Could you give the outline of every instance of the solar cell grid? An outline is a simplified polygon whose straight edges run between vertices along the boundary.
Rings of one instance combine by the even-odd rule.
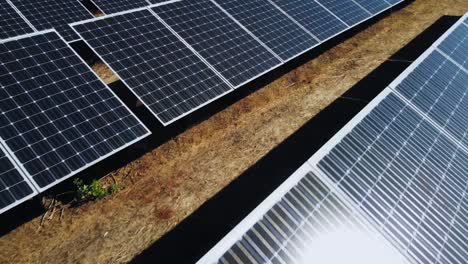
[[[74,41],[79,39],[75,32],[67,24],[92,18],[94,16],[83,6],[79,0],[10,0],[16,7],[31,23],[37,30],[46,30],[55,28],[66,41]]]
[[[144,126],[74,52],[54,30],[0,43],[0,136],[39,189],[43,190],[71,176],[89,166],[146,136],[150,133]]]
[[[4,148],[0,145],[0,213],[1,213],[31,197],[32,195],[36,194],[34,187],[30,184],[23,174],[19,169],[14,163],[14,161],[7,156]]]
[[[465,85],[468,83],[468,73],[453,63],[443,55],[437,51],[433,51],[422,63],[394,88],[415,106],[419,110],[428,116],[458,140],[468,146],[468,115],[468,86]],[[468,46],[465,50],[468,51]]]
[[[212,2],[208,0],[202,0],[198,1],[181,1],[165,5],[154,7],[151,9],[159,16],[179,35],[189,44],[207,61],[229,81],[234,87],[238,87],[275,67],[279,66],[282,62],[273,54],[227,15],[217,6]]]
[[[217,3],[237,20],[284,60],[288,60],[300,54],[318,44],[318,41],[287,16],[283,13],[267,0],[252,1],[246,0],[216,0]]]
[[[76,24],[72,26],[82,37],[102,58],[155,115],[165,124],[172,122],[207,103],[232,90],[219,76],[187,47],[147,9],[143,9],[126,13]]]
[[[354,0],[315,0],[324,6],[345,22],[347,25],[351,26],[356,24],[370,17],[371,14],[353,1]]]
[[[142,7],[148,6],[150,4],[145,0],[92,0],[93,3],[102,11],[106,14],[110,14],[125,11]]]
[[[340,32],[345,30],[347,26],[330,12],[314,1],[292,0],[271,0],[280,8],[289,15],[318,38],[323,41]]]
[[[454,60],[454,61],[462,66],[468,71],[468,26],[463,24],[462,24],[454,30],[438,47],[438,49]]]
[[[34,31],[29,25],[11,5],[5,0],[0,0],[0,21],[1,19],[0,28],[0,39],[4,39],[33,32]]]

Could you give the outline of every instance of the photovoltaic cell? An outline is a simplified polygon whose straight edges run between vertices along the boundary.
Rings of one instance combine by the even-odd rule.
[[[98,8],[106,14],[110,14],[125,11],[142,7],[148,6],[150,4],[145,0],[92,0]]]
[[[288,60],[305,51],[310,49],[319,42],[286,15],[283,13],[267,0],[249,1],[251,0],[217,0],[216,2],[265,44],[284,60]]]
[[[354,1],[373,14],[376,14],[389,7],[391,5],[385,0],[354,0]]]
[[[439,51],[440,50],[466,69],[468,69],[468,26],[462,24],[454,30],[454,32],[449,35],[438,47]]]
[[[429,56],[404,79],[395,89],[420,110],[445,129],[458,140],[468,146],[468,77],[468,73],[453,63],[443,55],[437,51],[433,51]],[[468,51],[468,46],[464,49],[458,51],[462,53]],[[453,34],[457,34],[456,30]]]
[[[155,7],[152,8],[161,18],[219,72],[235,87],[239,86],[268,71],[281,64],[281,61],[236,23],[217,6],[212,2],[208,0],[201,0],[199,1],[182,1]]]
[[[363,210],[386,235],[394,240],[401,251],[406,252],[418,263],[444,263],[443,258],[452,263],[464,263],[467,258],[466,252],[462,249],[466,247],[464,234],[450,232],[453,219],[463,218],[467,208],[463,201],[466,197],[468,167],[468,154],[446,137],[444,133],[432,125],[395,95],[391,94],[381,102],[317,163],[318,168],[322,171]],[[453,255],[444,253],[445,247],[444,240],[454,241],[452,251]]]
[[[0,136],[39,189],[43,190],[71,176],[87,167],[150,134],[142,123],[138,120],[60,37],[55,31],[46,32],[0,43]]]
[[[316,2],[315,1],[293,0],[273,0],[273,2],[285,12],[313,34],[322,41],[327,39],[335,35],[343,31],[348,27],[331,13]]]
[[[370,13],[362,8],[352,0],[315,0],[324,6],[345,22],[347,25],[351,26],[356,24],[370,17]]]
[[[0,39],[4,39],[33,32],[34,31],[28,24],[14,9],[8,2],[4,0],[0,0],[0,21],[1,19],[0,28]]]
[[[72,26],[82,37],[122,79],[138,97],[162,122],[166,124],[188,113],[233,89],[188,48],[147,9],[141,10],[80,23]]]
[[[94,16],[77,0],[10,0],[16,7],[31,23],[39,31],[51,29],[56,29],[63,38],[67,41],[74,41],[79,39],[75,32],[67,24],[92,18]]]
[[[18,167],[14,163],[5,153],[4,147],[0,147],[0,213],[2,213],[8,209],[20,203],[29,198],[36,193],[35,189],[28,181],[20,171]]]

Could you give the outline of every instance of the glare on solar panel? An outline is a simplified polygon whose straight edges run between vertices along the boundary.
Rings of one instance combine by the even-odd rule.
[[[315,0],[319,3],[325,7],[345,22],[348,26],[352,26],[361,22],[370,17],[371,13],[360,6],[353,0]]]
[[[81,22],[73,25],[74,28],[82,37],[118,75],[136,95],[159,119],[164,125],[172,122],[232,90],[219,76],[155,17],[149,9],[142,9],[94,20]]]
[[[22,166],[39,191],[46,189],[126,147],[148,135],[149,131],[93,72],[84,62],[64,41],[55,31],[48,31],[0,42],[0,136]]]
[[[33,32],[34,30],[16,10],[5,0],[0,0],[0,18],[1,22],[0,25],[0,39],[4,39]]]
[[[292,0],[272,0],[275,4],[318,38],[323,41],[345,30],[348,27],[334,15],[318,3],[314,1]]]
[[[73,41],[78,40],[78,36],[76,34],[67,24],[88,19],[95,17],[80,3],[82,2],[78,0],[10,0],[14,5],[31,23],[37,30],[46,30],[55,28],[66,41]]]
[[[35,195],[37,192],[14,162],[9,156],[3,146],[0,143],[0,214],[11,208],[21,203]]]
[[[151,8],[159,16],[179,35],[195,50],[230,82],[234,87],[238,87],[266,72],[278,66],[283,62],[279,59],[227,15],[217,6],[209,0],[202,0],[198,1],[181,1]]]
[[[252,1],[246,0],[215,0],[219,5],[250,31],[284,60],[289,60],[317,45],[318,41],[300,26],[283,13],[267,0]]]

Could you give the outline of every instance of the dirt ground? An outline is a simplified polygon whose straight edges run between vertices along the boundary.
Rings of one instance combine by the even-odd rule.
[[[0,263],[62,263],[116,263],[127,262],[172,228],[263,156],[394,53],[443,15],[461,15],[468,10],[468,0],[417,0],[411,4],[380,21],[371,27],[243,99],[126,166],[112,173],[122,189],[110,197],[75,208],[64,207],[63,211],[50,212],[44,217],[40,216],[26,223],[0,238]],[[99,71],[108,78],[114,78],[100,68]]]

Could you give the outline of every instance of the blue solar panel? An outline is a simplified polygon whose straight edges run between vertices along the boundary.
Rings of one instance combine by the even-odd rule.
[[[352,0],[315,0],[324,6],[345,22],[347,25],[351,26],[356,24],[370,17],[370,13],[361,7]]]
[[[231,15],[250,31],[284,60],[288,60],[315,46],[319,42],[286,15],[283,13],[267,0],[259,0],[255,1],[245,0],[217,0],[216,2]]]
[[[82,37],[118,75],[148,108],[165,124],[172,122],[207,103],[232,90],[221,78],[174,35],[147,9],[127,13],[75,24],[73,26]]]
[[[150,4],[145,0],[92,0],[98,8],[106,14],[110,14],[125,11],[142,7],[147,6]]]
[[[0,21],[1,19],[0,28],[0,39],[4,39],[33,32],[34,31],[24,19],[14,9],[6,0],[0,0]]]
[[[468,26],[462,24],[454,30],[438,47],[444,53],[449,56],[455,61],[461,65],[466,69],[468,69]]]
[[[31,23],[37,30],[46,30],[55,28],[66,41],[74,41],[79,39],[76,33],[67,24],[88,19],[95,17],[77,0],[10,0],[16,7]]]
[[[126,147],[148,135],[149,131],[73,51],[55,31],[38,34],[0,43],[0,136],[24,168],[25,173],[37,184],[39,190],[44,190]]]
[[[357,3],[367,10],[373,14],[376,14],[389,7],[391,5],[385,0],[355,0],[356,4]]]
[[[274,3],[285,12],[322,41],[327,39],[347,29],[347,26],[330,12],[314,1],[294,0],[273,0]]]
[[[212,2],[208,0],[202,0],[198,1],[181,1],[152,8],[164,21],[218,71],[236,88],[283,63],[266,48],[234,21],[217,6]]]
[[[0,145],[0,214],[36,194],[36,191],[13,161],[5,152],[4,148]]]

